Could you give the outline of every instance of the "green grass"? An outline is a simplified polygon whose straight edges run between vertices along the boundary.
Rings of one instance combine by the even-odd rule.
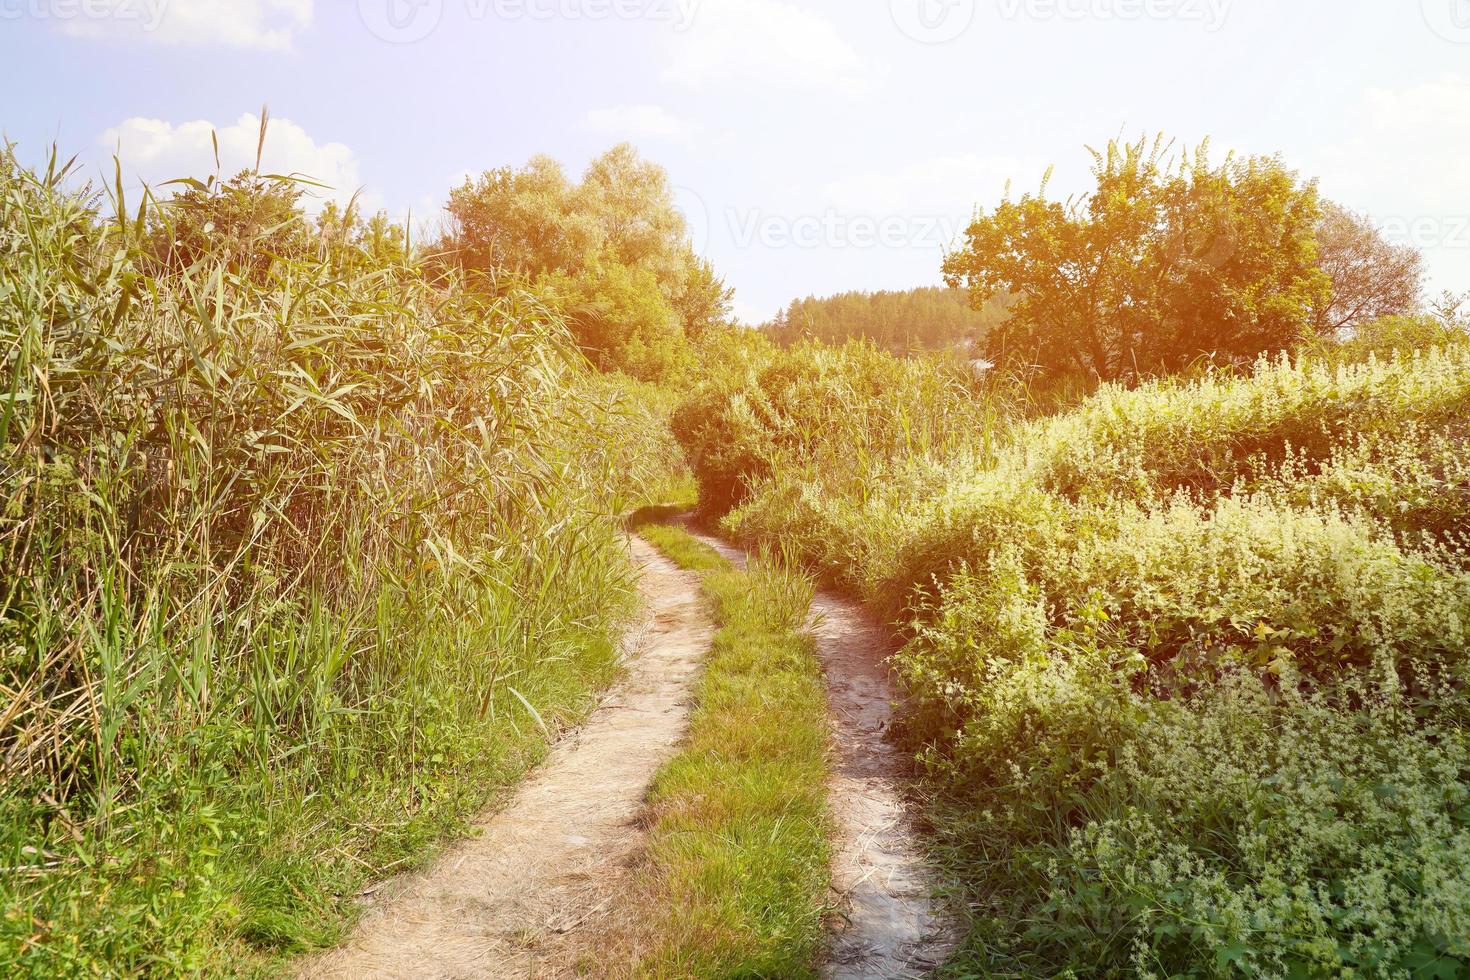
[[[814,975],[814,961],[821,945],[825,895],[829,884],[829,828],[825,794],[828,742],[824,686],[806,623],[813,587],[803,575],[767,560],[753,562],[748,572],[735,571],[712,549],[678,528],[646,526],[639,531],[679,564],[704,573],[704,588],[719,624],[685,747],[656,777],[650,799],[650,891],[637,975],[659,977],[801,977]]]
[[[334,945],[356,921],[357,907],[352,900],[369,882],[416,868],[433,859],[442,843],[467,835],[472,820],[544,757],[548,742],[542,723],[554,731],[578,723],[596,703],[595,692],[610,683],[617,671],[616,649],[608,636],[590,631],[543,644],[535,652],[541,663],[513,685],[501,685],[490,694],[487,710],[477,718],[454,714],[429,720],[430,739],[394,752],[381,745],[376,767],[353,765],[326,785],[310,786],[300,768],[247,790],[237,802],[252,840],[233,849],[219,872],[224,891],[238,897],[221,922],[236,939],[221,949],[221,961],[253,962],[250,969],[263,975],[276,975],[283,959],[300,950]],[[435,684],[437,698],[449,703],[449,694]],[[536,709],[533,716],[511,687]],[[404,719],[390,731],[409,731]],[[362,743],[380,741],[362,732]],[[375,724],[368,715],[360,726]]]
[[[704,573],[729,570],[732,566],[717,551],[682,529],[668,525],[642,524],[637,526],[638,533],[684,569]]]

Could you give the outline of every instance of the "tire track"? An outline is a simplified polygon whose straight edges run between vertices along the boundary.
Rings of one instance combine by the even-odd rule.
[[[828,956],[821,972],[829,980],[899,980],[924,976],[945,962],[959,943],[956,928],[933,898],[933,887],[905,793],[912,761],[886,739],[893,720],[894,692],[886,660],[896,651],[888,631],[870,618],[858,605],[834,593],[821,590],[813,603],[813,633],[826,676],[836,755],[828,796],[838,833],[832,871],[837,901]],[[741,567],[747,559],[742,550],[687,525],[686,529]]]

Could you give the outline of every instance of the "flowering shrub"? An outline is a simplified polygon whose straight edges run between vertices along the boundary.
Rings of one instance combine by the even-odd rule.
[[[1427,431],[1470,416],[1470,348],[1470,344],[1334,367],[1325,361],[1261,361],[1251,377],[1212,376],[1189,382],[1165,381],[1133,390],[1108,385],[1075,411],[1040,422],[1016,434],[1013,450],[1034,480],[1053,493],[1097,498],[1118,494],[1138,499],[1187,487],[1208,495],[1229,491],[1233,483],[1281,463],[1293,449],[1298,460],[1325,461],[1345,440],[1371,433],[1398,435],[1406,425],[1418,423]]]
[[[821,465],[766,467],[725,522],[739,536],[793,540],[813,564],[910,624],[910,641],[894,663],[911,700],[905,735],[934,781],[937,849],[974,921],[953,975],[1222,976],[1458,976],[1470,970],[1470,523],[1470,344],[1448,343],[1419,353],[1262,362],[1253,372],[1103,389],[1071,411],[1001,429],[980,413],[946,407],[928,418],[928,452],[910,454],[896,441],[858,467],[857,450],[897,436],[891,391],[844,390],[828,376],[819,417],[806,390],[788,390],[783,417],[800,420],[806,444],[781,450]]]

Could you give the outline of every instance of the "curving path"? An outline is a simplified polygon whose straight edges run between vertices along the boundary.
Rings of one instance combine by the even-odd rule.
[[[697,575],[682,571],[636,537],[631,549],[644,570],[640,586],[648,619],[624,642],[630,658],[627,672],[583,728],[554,747],[546,762],[520,786],[507,806],[484,819],[480,835],[453,845],[424,872],[399,878],[378,894],[351,939],[342,947],[308,962],[300,974],[308,978],[520,978],[561,974],[563,964],[584,962],[587,939],[615,909],[615,899],[644,838],[636,822],[647,788],[657,770],[672,757],[687,728],[690,691],[711,642],[713,629],[701,600]]]
[[[345,946],[309,960],[299,973],[303,978],[511,978],[607,975],[616,964],[598,962],[598,951],[619,958],[602,942],[618,934],[621,897],[645,841],[637,820],[652,777],[674,754],[688,727],[689,697],[714,633],[695,574],[680,570],[639,538],[630,545],[643,571],[640,586],[647,617],[625,640],[629,669],[584,727],[555,746],[544,764],[521,785],[506,806],[483,819],[480,835],[453,845],[425,871],[394,880],[375,895],[361,923]],[[953,933],[935,904],[903,793],[908,759],[885,738],[892,719],[892,691],[885,661],[893,650],[886,632],[848,601],[824,591],[814,601],[812,627],[827,678],[836,757],[829,793],[837,834],[833,871],[835,902],[831,946],[821,975],[832,980],[896,980],[922,976],[943,962],[954,946]],[[689,529],[738,565],[746,563],[743,551]]]

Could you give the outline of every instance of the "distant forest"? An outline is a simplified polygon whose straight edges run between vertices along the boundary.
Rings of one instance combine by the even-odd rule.
[[[986,334],[1005,320],[1011,303],[1009,297],[995,297],[980,310],[971,309],[966,291],[939,287],[925,287],[906,291],[850,292],[820,299],[812,297],[795,301],[762,328],[779,344],[786,347],[806,337],[837,345],[851,339],[868,339],[880,348],[896,354],[951,349],[966,353],[977,349]]]

